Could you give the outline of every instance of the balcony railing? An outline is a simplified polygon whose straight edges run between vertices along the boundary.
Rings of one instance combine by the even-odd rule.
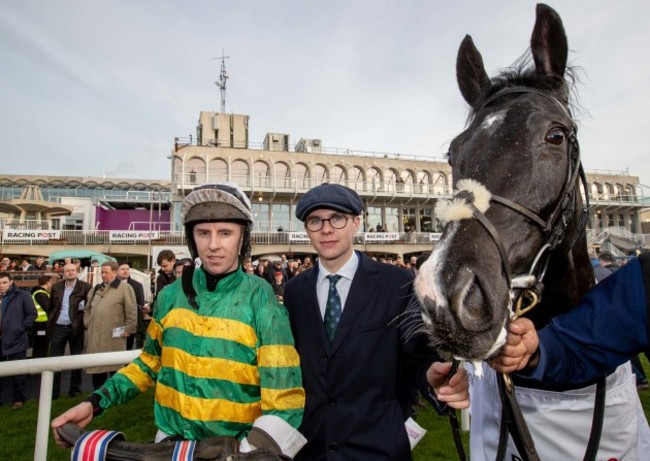
[[[5,245],[43,245],[41,244],[80,246],[109,244],[132,245],[148,245],[152,243],[159,245],[186,245],[186,240],[183,232],[175,232],[163,231],[156,233],[155,237],[148,239],[130,239],[111,240],[111,231],[58,231],[59,238],[53,239],[23,238],[25,239],[5,238],[4,234],[0,234],[0,244]],[[369,233],[357,233],[354,243],[363,244],[381,243],[386,244],[420,244],[432,242],[438,234],[430,232],[403,232]],[[308,239],[302,233],[302,223],[298,226],[292,223],[289,227],[298,231],[253,231],[252,236],[252,243],[257,244],[269,245],[278,244],[292,244],[307,243]]]
[[[226,180],[235,183],[243,189],[254,194],[258,192],[303,193],[325,182],[335,182],[355,190],[361,195],[365,196],[372,195],[430,198],[449,198],[451,193],[442,180],[431,183],[400,182],[395,180],[388,180],[364,181],[344,178],[336,179],[325,177],[274,177],[269,174],[256,172],[252,175],[248,174],[231,174],[227,177],[224,173],[184,172],[186,173],[174,173],[174,185],[183,190],[191,189],[204,184],[217,182]]]

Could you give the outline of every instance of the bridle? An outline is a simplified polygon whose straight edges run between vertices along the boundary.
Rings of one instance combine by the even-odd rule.
[[[589,200],[586,176],[581,162],[579,144],[576,136],[577,128],[566,105],[549,93],[537,89],[525,87],[510,87],[498,91],[486,99],[477,112],[504,95],[513,94],[534,94],[547,99],[560,109],[571,121],[571,126],[564,129],[568,144],[568,157],[566,177],[559,200],[546,220],[527,207],[507,198],[496,195],[491,195],[490,201],[506,207],[526,218],[540,229],[544,237],[544,241],[534,258],[528,273],[518,274],[513,277],[508,264],[507,253],[497,230],[484,213],[474,205],[474,194],[466,190],[460,190],[453,199],[462,199],[472,212],[472,218],[477,220],[490,236],[498,250],[510,295],[514,307],[511,313],[511,321],[526,313],[540,302],[543,289],[543,281],[550,259],[551,253],[563,244],[563,251],[568,252],[574,245],[585,227],[589,212]],[[496,460],[502,460],[505,456],[508,432],[510,433],[517,448],[524,461],[539,461],[539,456],[536,451],[534,443],[516,399],[510,375],[498,373],[497,378],[502,404],[501,428]],[[595,409],[590,437],[584,459],[588,460],[595,459],[601,433],[604,413],[605,379],[598,380]],[[566,230],[578,213],[578,224],[571,240],[567,239]],[[579,178],[585,190],[585,202],[582,209],[578,209],[580,189],[577,182]],[[458,448],[460,460],[465,459],[465,455]]]

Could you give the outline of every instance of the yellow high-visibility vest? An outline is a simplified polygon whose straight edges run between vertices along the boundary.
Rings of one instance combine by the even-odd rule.
[[[47,295],[48,299],[50,295],[46,290],[42,289],[40,289],[35,291],[32,295],[35,305],[38,314],[36,319],[35,322],[46,322],[47,320],[47,314],[45,310],[40,306],[36,299],[35,295],[39,293],[43,293]]]

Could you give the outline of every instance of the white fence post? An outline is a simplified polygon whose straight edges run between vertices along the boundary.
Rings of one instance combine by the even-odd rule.
[[[0,362],[0,378],[10,376],[42,374],[34,457],[34,461],[46,461],[49,436],[50,431],[49,427],[51,416],[53,377],[54,372],[100,366],[124,365],[129,363],[139,355],[140,350],[125,351],[93,354],[88,354],[10,361]]]

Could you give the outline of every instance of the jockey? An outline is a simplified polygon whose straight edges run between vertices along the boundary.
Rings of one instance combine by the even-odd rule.
[[[280,456],[293,457],[306,441],[297,430],[302,420],[305,399],[298,355],[294,347],[287,312],[277,301],[269,284],[242,271],[241,263],[250,254],[250,241],[253,219],[250,202],[235,184],[221,183],[197,187],[182,202],[181,213],[191,257],[200,259],[201,267],[187,266],[181,278],[160,291],[141,355],[120,370],[86,400],[51,422],[59,446],[69,446],[55,430],[69,422],[84,427],[98,414],[111,407],[128,401],[151,387],[155,387],[154,418],[157,429],[156,442],[167,440],[202,440],[212,436],[227,436],[237,438],[240,452],[252,452],[261,447],[259,440],[270,442],[264,448],[277,448]]]

